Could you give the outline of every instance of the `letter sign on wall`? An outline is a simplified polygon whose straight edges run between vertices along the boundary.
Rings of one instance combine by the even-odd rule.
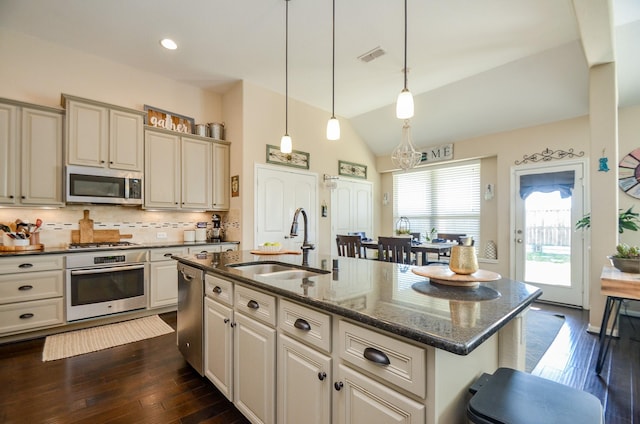
[[[453,144],[445,144],[447,145],[434,146],[429,148],[422,152],[421,163],[429,162],[435,162],[453,159]]]

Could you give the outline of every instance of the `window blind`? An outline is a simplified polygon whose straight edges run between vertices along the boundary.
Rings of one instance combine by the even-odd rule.
[[[480,242],[480,200],[481,196],[480,175],[480,161],[476,160],[453,165],[434,167],[429,169],[398,173],[393,175],[393,187],[394,225],[402,216],[409,219],[411,232],[420,232],[422,241],[429,232],[434,227],[438,233],[463,233],[474,237],[476,247]]]

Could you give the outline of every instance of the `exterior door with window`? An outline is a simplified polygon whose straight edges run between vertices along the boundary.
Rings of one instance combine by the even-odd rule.
[[[583,306],[584,277],[583,262],[584,257],[582,232],[575,229],[575,224],[584,214],[583,184],[584,164],[582,162],[557,165],[545,165],[514,170],[515,224],[513,242],[515,278],[541,288],[543,292],[541,300],[577,306]]]

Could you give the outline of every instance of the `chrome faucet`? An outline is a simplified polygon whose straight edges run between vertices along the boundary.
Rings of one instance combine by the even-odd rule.
[[[307,215],[304,209],[301,207],[296,209],[295,214],[294,212],[293,220],[290,231],[290,236],[293,237],[297,236],[298,226],[297,220],[300,213],[302,213],[304,224],[304,236],[303,243],[301,247],[303,251],[304,255],[303,260],[303,266],[305,261],[308,250],[316,249],[314,245],[308,241],[308,220]]]

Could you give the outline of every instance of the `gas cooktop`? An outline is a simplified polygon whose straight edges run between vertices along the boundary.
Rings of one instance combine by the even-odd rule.
[[[136,244],[131,242],[123,241],[116,242],[101,242],[79,243],[69,243],[69,249],[97,248],[102,248],[123,247],[136,246]]]

